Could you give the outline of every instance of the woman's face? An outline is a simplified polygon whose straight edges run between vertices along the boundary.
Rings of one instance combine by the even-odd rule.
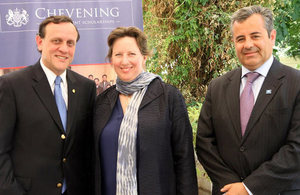
[[[127,82],[134,80],[143,70],[146,60],[147,57],[142,55],[138,46],[135,38],[131,37],[123,37],[115,40],[112,46],[112,52],[111,63],[113,66],[116,73],[120,80]]]

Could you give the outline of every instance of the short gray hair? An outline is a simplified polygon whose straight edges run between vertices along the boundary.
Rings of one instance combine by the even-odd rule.
[[[233,34],[233,26],[234,22],[242,22],[254,14],[258,14],[261,15],[264,20],[266,29],[269,37],[270,37],[271,32],[273,29],[274,28],[273,15],[271,10],[261,6],[255,5],[253,6],[245,7],[238,10],[232,15],[231,20],[231,31]]]

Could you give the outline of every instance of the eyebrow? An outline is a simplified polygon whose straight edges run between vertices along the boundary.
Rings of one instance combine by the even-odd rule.
[[[263,34],[260,32],[254,32],[250,33],[250,35],[254,35]],[[240,38],[245,37],[245,35],[240,35],[235,38],[236,40]]]
[[[263,34],[260,32],[252,32],[250,35]]]

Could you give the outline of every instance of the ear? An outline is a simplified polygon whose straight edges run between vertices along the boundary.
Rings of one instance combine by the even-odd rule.
[[[143,58],[143,62],[145,65],[147,58],[147,56],[143,56],[144,60]]]
[[[272,42],[272,45],[275,46],[276,36],[276,31],[277,30],[273,29],[270,34],[270,38]]]
[[[144,70],[146,71],[146,64],[147,56],[143,56],[143,60],[142,65]]]
[[[41,52],[42,50],[43,43],[43,39],[38,35],[36,35],[36,42],[38,50],[39,51]]]

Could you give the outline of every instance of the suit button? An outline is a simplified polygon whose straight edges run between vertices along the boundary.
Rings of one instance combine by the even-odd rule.
[[[240,151],[242,152],[245,151],[245,147],[241,146],[243,147],[240,147]]]
[[[63,140],[67,139],[66,138],[65,134],[61,134],[61,139]]]
[[[61,188],[62,187],[62,183],[57,183],[57,188]]]
[[[62,161],[64,163],[66,163],[67,159],[65,158],[63,158]]]

